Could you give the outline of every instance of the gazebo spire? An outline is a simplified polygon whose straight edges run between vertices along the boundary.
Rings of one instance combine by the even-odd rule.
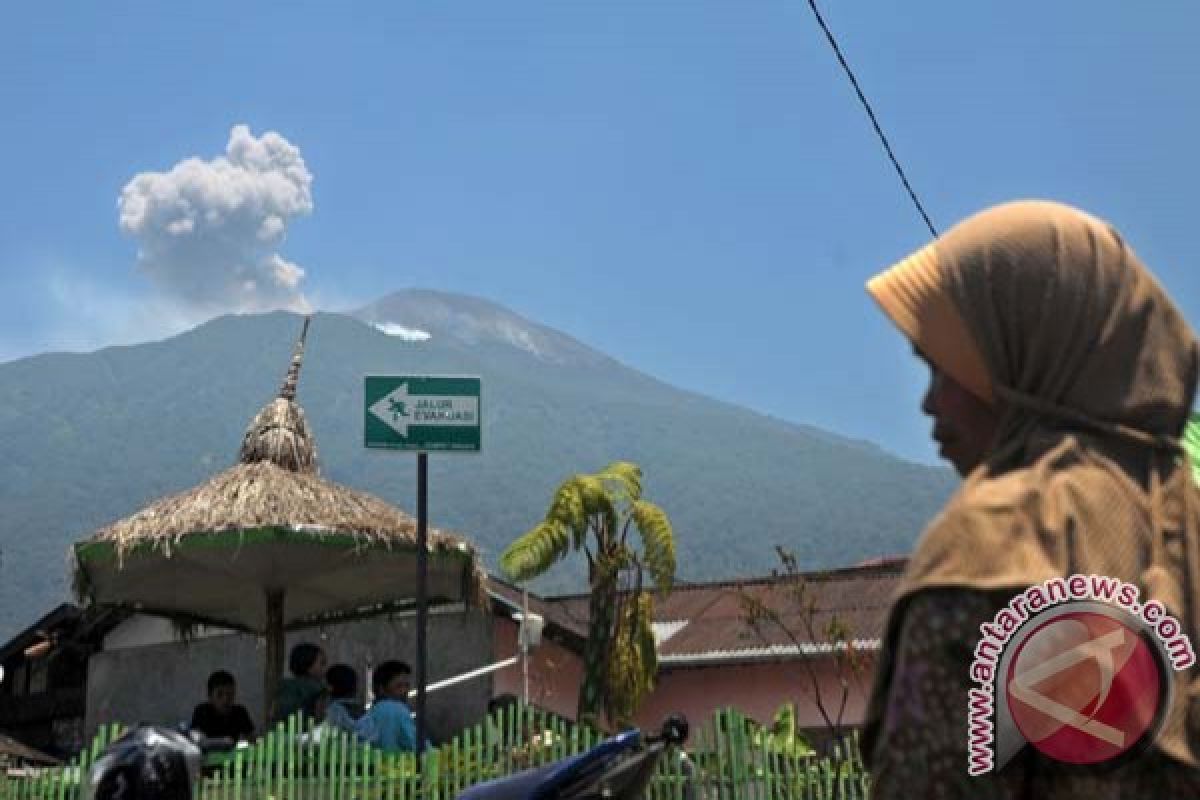
[[[245,464],[268,462],[293,472],[317,474],[317,465],[315,444],[303,411],[295,399],[303,359],[305,342],[311,318],[306,315],[285,380],[277,398],[268,403],[256,416],[247,429],[239,453],[239,462]]]
[[[296,344],[292,360],[279,396],[287,401],[294,402],[303,360],[305,342],[311,318],[311,315],[305,315],[302,329]]]

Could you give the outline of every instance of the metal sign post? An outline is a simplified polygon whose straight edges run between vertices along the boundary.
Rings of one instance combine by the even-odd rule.
[[[427,644],[428,599],[427,590],[427,452],[418,452],[417,459],[417,577],[416,599],[417,603],[416,660],[417,695],[416,700],[416,751],[419,755],[423,752],[426,734]]]
[[[427,689],[428,557],[428,452],[479,452],[481,448],[481,378],[465,376],[366,376],[364,387],[364,447],[417,453],[416,664],[415,716],[417,753],[422,753],[427,734],[426,693]]]

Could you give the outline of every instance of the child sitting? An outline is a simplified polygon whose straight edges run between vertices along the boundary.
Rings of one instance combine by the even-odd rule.
[[[360,738],[388,752],[414,752],[416,748],[416,734],[414,717],[406,702],[410,688],[411,668],[404,662],[388,661],[379,665],[372,675],[372,686],[376,699],[369,711],[357,723],[356,732]],[[429,746],[427,741],[423,750]]]
[[[211,739],[226,738],[235,741],[248,741],[253,735],[254,727],[246,709],[236,703],[236,683],[233,675],[226,671],[221,670],[211,674],[207,683],[208,701],[197,705],[193,713],[190,728]]]
[[[319,646],[309,643],[300,643],[293,647],[289,655],[289,669],[293,676],[281,681],[274,702],[274,722],[284,721],[297,712],[301,712],[305,718],[313,718],[314,711],[313,707],[318,696],[325,690],[324,675],[326,667],[326,656]]]
[[[357,721],[363,716],[364,710],[357,700],[357,676],[353,668],[344,664],[335,664],[326,672],[326,682],[330,688],[331,700],[326,710],[325,723],[343,730],[354,732]]]

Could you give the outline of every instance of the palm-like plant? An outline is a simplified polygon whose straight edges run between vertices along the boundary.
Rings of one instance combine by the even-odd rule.
[[[543,520],[511,544],[500,557],[500,567],[512,580],[525,581],[541,574],[572,552],[582,551],[587,559],[590,596],[589,632],[584,655],[584,681],[578,700],[579,719],[595,718],[603,711],[613,723],[630,719],[653,684],[657,663],[653,630],[653,596],[645,584],[647,576],[656,590],[670,591],[676,568],[674,535],[665,511],[642,498],[642,471],[635,463],[615,462],[596,474],[574,475],[559,486]]]

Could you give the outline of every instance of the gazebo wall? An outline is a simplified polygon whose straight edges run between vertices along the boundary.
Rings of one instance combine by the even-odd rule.
[[[204,700],[207,677],[218,668],[232,672],[238,683],[238,702],[245,706],[261,731],[264,646],[260,638],[239,634],[206,635],[185,643],[174,638],[170,628],[153,618],[135,617],[126,627],[113,631],[104,651],[93,656],[88,665],[86,736],[91,737],[99,726],[110,722],[172,724],[189,720],[193,707]],[[306,640],[323,646],[331,663],[347,663],[359,673],[360,693],[364,692],[367,668],[393,658],[416,664],[415,614],[407,613],[359,620],[288,634],[287,647]],[[493,639],[491,615],[477,609],[431,612],[428,633],[429,683],[492,663]],[[486,677],[430,694],[427,699],[431,735],[437,742],[482,719],[491,693],[491,681]]]

